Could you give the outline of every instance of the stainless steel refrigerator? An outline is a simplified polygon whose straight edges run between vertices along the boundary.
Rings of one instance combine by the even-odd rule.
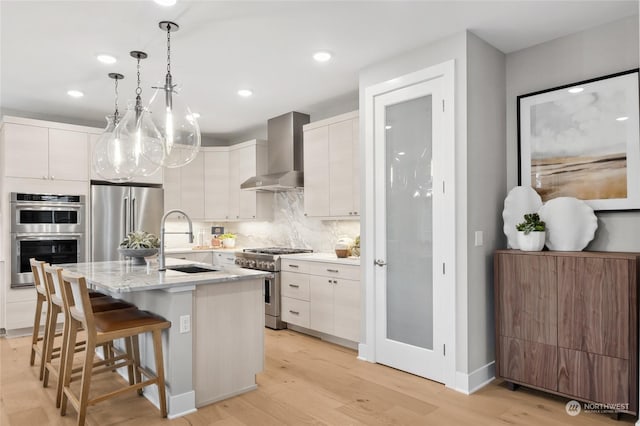
[[[162,188],[95,184],[91,186],[91,261],[113,261],[121,259],[117,250],[120,243],[129,232],[136,231],[145,231],[159,235],[164,206],[163,192]]]

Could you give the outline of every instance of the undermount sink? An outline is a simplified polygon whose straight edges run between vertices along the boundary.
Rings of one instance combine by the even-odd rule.
[[[183,265],[179,266],[175,266],[167,267],[168,270],[172,270],[174,271],[192,274],[198,273],[202,273],[219,271],[221,269],[210,267],[205,267],[197,265]]]

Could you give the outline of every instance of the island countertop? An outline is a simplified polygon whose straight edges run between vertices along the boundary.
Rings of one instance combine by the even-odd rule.
[[[113,293],[121,293],[161,289],[167,289],[205,284],[212,284],[224,282],[265,277],[273,274],[268,272],[240,268],[232,266],[217,266],[185,260],[167,257],[166,266],[197,265],[209,268],[218,268],[216,271],[192,274],[170,270],[159,272],[157,263],[151,263],[147,265],[134,265],[130,260],[122,261],[90,262],[83,263],[63,264],[59,266],[71,272],[83,275],[89,284]]]

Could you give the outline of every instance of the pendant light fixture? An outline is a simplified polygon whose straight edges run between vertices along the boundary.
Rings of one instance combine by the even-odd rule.
[[[150,102],[149,109],[154,122],[162,136],[162,160],[158,163],[165,167],[174,168],[184,166],[193,160],[197,155],[201,145],[201,135],[197,119],[180,97],[173,80],[171,72],[171,33],[176,31],[180,28],[176,23],[169,21],[161,21],[158,26],[167,34],[167,69],[163,87],[155,87],[156,91]],[[149,159],[155,162],[158,154],[154,151]]]
[[[118,81],[124,79],[124,75],[117,73],[109,73],[108,77],[114,80],[115,90],[115,107],[113,115],[106,115],[107,125],[103,133],[99,136],[94,148],[92,160],[92,164],[97,174],[102,178],[108,181],[119,183],[123,183],[132,180],[133,175],[127,175],[121,172],[122,157],[121,153],[122,145],[120,140],[114,136],[114,131],[119,122],[121,117],[118,108]],[[109,145],[114,149],[114,153],[109,156],[108,149]]]
[[[131,51],[129,55],[137,60],[137,84],[135,101],[129,103],[127,111],[125,115],[117,126],[114,132],[115,137],[109,140],[112,144],[108,146],[108,154],[113,156],[118,155],[123,158],[123,171],[134,176],[149,176],[155,173],[160,167],[163,158],[162,143],[162,136],[153,122],[147,109],[143,107],[141,96],[142,92],[140,76],[140,60],[147,58],[147,53],[140,51]],[[116,138],[121,142],[122,147],[118,152],[115,142]]]

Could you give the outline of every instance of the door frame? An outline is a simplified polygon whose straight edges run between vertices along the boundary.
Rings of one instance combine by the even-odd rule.
[[[442,78],[441,86],[445,110],[442,134],[445,142],[442,146],[442,155],[446,164],[441,167],[442,181],[434,181],[433,188],[445,189],[441,204],[449,213],[442,224],[445,233],[452,237],[444,240],[438,247],[441,261],[446,265],[443,280],[445,300],[438,306],[442,307],[434,315],[439,313],[442,319],[439,323],[439,330],[445,338],[446,352],[445,361],[444,384],[448,387],[455,387],[456,369],[456,271],[455,176],[455,60],[449,61],[407,74],[365,88],[365,113],[361,118],[361,126],[364,130],[363,150],[362,151],[364,184],[361,192],[364,203],[361,219],[361,265],[363,277],[364,305],[362,335],[364,342],[359,345],[359,358],[376,363],[376,292],[374,256],[375,252],[375,185],[374,181],[375,163],[375,107],[375,97],[392,91],[437,78]]]

